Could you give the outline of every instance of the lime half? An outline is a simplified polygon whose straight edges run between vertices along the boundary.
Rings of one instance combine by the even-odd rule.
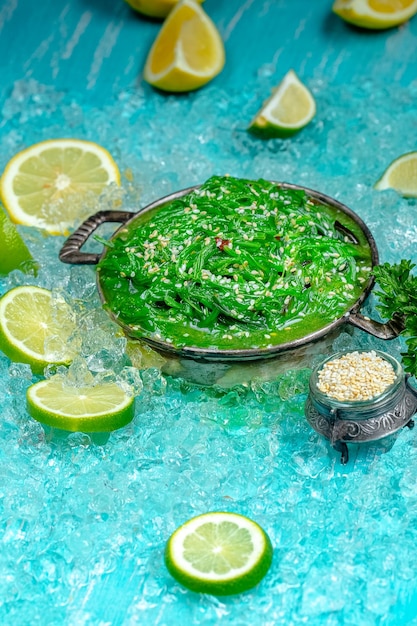
[[[61,376],[57,375],[49,379],[34,384],[27,390],[27,406],[29,414],[36,420],[49,426],[73,432],[109,432],[122,427],[131,422],[134,416],[134,397],[127,394],[115,383],[103,383],[95,386],[81,387],[69,386]]]
[[[314,98],[310,91],[300,80],[294,71],[290,70],[285,76],[272,95],[264,104],[251,123],[249,127],[250,131],[265,137],[287,137],[292,135],[304,128],[312,119],[316,112],[316,106]]]
[[[271,565],[273,549],[269,537],[257,523],[242,515],[226,512],[211,512],[190,519],[173,533],[167,543],[165,553],[166,566],[173,577],[190,590],[215,595],[229,595],[244,592],[256,586],[265,575]]]
[[[53,363],[69,363],[74,356],[70,340],[76,328],[71,307],[61,298],[55,297],[49,290],[34,286],[20,286],[9,291],[0,300],[0,348],[12,361],[30,364],[34,373],[41,373],[46,365]]]
[[[385,171],[382,176],[375,185],[376,190],[394,189],[404,197],[417,197],[417,152],[413,151],[405,154],[399,157],[392,162]]]
[[[13,270],[18,269],[24,272],[36,271],[37,265],[22,238],[14,225],[0,206],[0,275],[6,275]]]

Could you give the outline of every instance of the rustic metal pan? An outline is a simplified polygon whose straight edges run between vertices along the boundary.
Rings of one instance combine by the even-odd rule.
[[[398,336],[403,328],[402,320],[395,318],[384,324],[368,318],[360,313],[361,306],[373,288],[374,281],[371,276],[359,297],[349,310],[336,320],[317,330],[297,339],[268,348],[258,349],[233,349],[223,350],[204,348],[193,346],[177,348],[166,342],[149,338],[142,339],[153,348],[166,355],[173,357],[189,358],[201,362],[218,362],[229,363],[262,360],[276,357],[281,354],[301,348],[318,341],[330,335],[334,336],[348,325],[356,327],[380,339],[392,339]],[[106,253],[106,249],[101,253],[92,253],[80,251],[91,235],[104,222],[120,223],[121,225],[113,234],[111,239],[115,238],[121,230],[149,211],[161,210],[167,204],[199,187],[195,186],[175,192],[155,201],[136,212],[107,210],[98,212],[87,219],[65,242],[58,256],[62,262],[72,264],[97,264]],[[378,253],[376,244],[371,232],[361,218],[349,208],[336,200],[317,191],[300,186],[287,183],[273,183],[284,189],[303,190],[310,197],[348,215],[361,229],[370,247],[373,267],[378,264]],[[121,325],[127,335],[138,337],[129,327],[113,316],[116,322]],[[105,299],[97,277],[98,290],[103,304]]]

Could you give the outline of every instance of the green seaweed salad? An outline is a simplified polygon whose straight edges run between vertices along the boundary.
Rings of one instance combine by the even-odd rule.
[[[252,181],[226,176],[213,176],[199,188],[154,210],[139,214],[111,240],[98,268],[105,306],[122,324],[129,327],[129,335],[167,342],[177,348],[188,346],[218,350],[268,348],[302,337],[327,325],[348,310],[362,293],[371,273],[371,252],[364,233],[351,217],[309,196],[302,190],[286,189],[265,180]]]

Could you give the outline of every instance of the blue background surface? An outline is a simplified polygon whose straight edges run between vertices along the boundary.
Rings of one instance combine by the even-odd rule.
[[[359,30],[344,23],[331,12],[331,2],[323,0],[308,2],[304,0],[228,0],[207,0],[204,7],[218,27],[225,42],[227,61],[224,71],[216,80],[217,85],[226,88],[242,87],[255,80],[260,67],[267,65],[278,81],[290,66],[302,77],[324,77],[331,82],[345,84],[365,75],[382,77],[387,81],[406,85],[416,79],[417,25],[415,20],[389,31],[373,32]],[[115,0],[77,0],[61,3],[45,0],[37,4],[26,0],[4,0],[0,9],[0,42],[1,96],[5,98],[14,81],[29,77],[63,90],[87,93],[97,103],[102,103],[119,90],[138,85],[142,80],[142,70],[146,56],[161,23],[139,16],[125,3]]]
[[[133,427],[115,435],[103,451],[76,439],[49,447],[38,432],[7,408],[1,456],[10,455],[2,478],[5,494],[3,559],[8,565],[1,572],[5,593],[0,609],[4,624],[132,625],[217,624],[362,626],[415,624],[417,576],[415,563],[417,450],[412,432],[405,432],[391,451],[372,446],[352,453],[352,464],[341,469],[335,454],[302,422],[302,397],[280,404],[276,397],[235,407],[232,397],[218,403],[202,395],[184,397],[172,389],[166,399],[148,394]],[[141,189],[141,202],[200,181],[212,173],[214,167],[241,175],[281,178],[314,187],[344,200],[364,218],[375,234],[383,260],[416,255],[415,203],[402,201],[393,193],[376,194],[371,187],[385,166],[399,153],[417,148],[417,18],[390,31],[368,32],[347,25],[331,12],[330,0],[206,0],[204,6],[225,40],[226,66],[206,89],[184,96],[158,94],[141,79],[144,62],[161,23],[137,15],[121,0],[75,0],[65,4],[50,0],[4,0],[0,8],[0,168],[19,149],[37,141],[69,134],[101,142],[109,148],[123,170],[132,168]],[[174,585],[162,566],[163,543],[174,527],[206,506],[226,506],[255,517],[270,531],[276,550],[273,571],[257,591],[225,602],[190,594]],[[243,131],[270,89],[292,67],[314,91],[319,105],[316,120],[291,143],[255,141]],[[2,358],[2,405],[11,402],[5,390],[15,390],[18,402],[30,380],[10,370]],[[43,277],[45,287],[68,281],[67,268],[57,267],[55,275]],[[226,419],[238,419],[246,414],[244,426],[226,430]],[[48,258],[55,258],[60,242],[46,241]],[[214,458],[218,472],[209,472]]]

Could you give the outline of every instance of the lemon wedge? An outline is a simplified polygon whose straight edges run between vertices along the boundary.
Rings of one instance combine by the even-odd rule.
[[[354,25],[369,29],[381,29],[390,28],[401,24],[409,19],[417,13],[417,0],[336,0],[332,8],[333,12],[340,16],[344,20]]]
[[[385,171],[382,176],[375,185],[376,190],[394,189],[404,197],[417,197],[417,152],[413,151],[405,154],[399,157],[392,162]]]
[[[75,196],[82,199],[91,194],[100,195],[109,183],[120,184],[120,174],[117,166],[110,154],[102,147],[92,142],[76,139],[56,139],[35,144],[15,155],[7,164],[0,181],[0,190],[3,203],[13,222],[20,224],[42,228],[52,234],[68,233],[68,229],[77,219],[78,213],[84,209],[83,202],[73,202]]]
[[[282,137],[291,136],[306,126],[314,116],[316,112],[316,106],[314,98],[306,86],[302,83],[293,70],[290,70],[285,76],[273,93],[271,97],[266,101],[249,126],[249,130],[255,133],[268,137]]]
[[[182,0],[172,10],[164,22],[147,58],[144,71],[144,77],[147,82],[160,89],[170,92],[183,92],[197,89],[204,85],[221,72],[225,61],[224,45],[217,28],[199,4],[194,0]]]
[[[127,3],[135,10],[141,13],[150,17],[163,18],[167,16],[172,9],[178,2],[178,0],[126,0]],[[201,4],[205,0],[196,0]]]

